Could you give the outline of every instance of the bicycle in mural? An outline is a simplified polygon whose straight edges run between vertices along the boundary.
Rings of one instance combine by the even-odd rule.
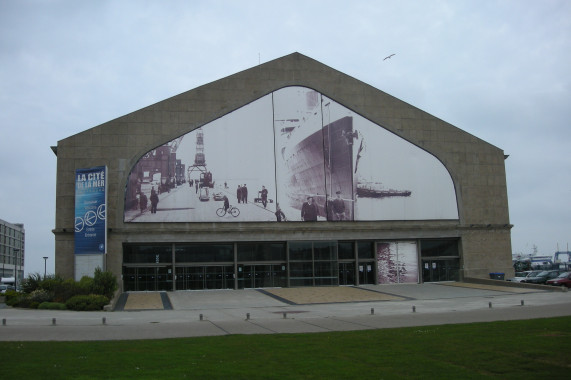
[[[231,205],[226,209],[223,207],[221,207],[216,210],[216,214],[220,217],[222,217],[226,215],[228,213],[232,215],[233,217],[237,217],[240,213],[239,209]]]

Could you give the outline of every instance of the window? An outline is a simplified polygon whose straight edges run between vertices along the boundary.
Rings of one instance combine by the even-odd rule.
[[[175,251],[175,258],[177,263],[215,262],[234,262],[234,253],[233,244],[185,244],[183,245],[177,245]]]
[[[172,245],[131,245],[125,246],[123,259],[124,263],[172,263]]]

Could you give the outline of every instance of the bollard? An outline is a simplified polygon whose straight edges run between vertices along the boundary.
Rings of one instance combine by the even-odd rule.
[[[374,308],[371,308],[370,313],[371,311],[371,315],[374,315]]]
[[[249,320],[250,318],[250,313],[247,313],[246,316],[246,320]]]
[[[52,325],[56,325],[56,318],[52,318]]]
[[[287,317],[287,313],[284,312],[283,315],[283,319],[286,319]]]
[[[102,319],[102,324],[105,325],[106,323],[106,319],[104,316]]]
[[[203,314],[200,314],[199,319],[200,317],[200,321],[203,321]]]
[[[2,325],[5,326],[6,326],[6,319],[4,319],[6,318],[2,319]]]
[[[416,306],[413,305],[412,308],[412,312],[415,313],[416,311]]]
[[[524,300],[521,300],[521,306],[524,306]]]
[[[492,308],[492,302],[489,302],[489,308]]]

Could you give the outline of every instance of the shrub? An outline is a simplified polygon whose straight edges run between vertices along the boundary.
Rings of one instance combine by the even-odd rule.
[[[107,271],[102,271],[100,267],[96,268],[94,273],[92,293],[104,295],[110,299],[112,298],[114,293],[117,288],[117,281],[115,276],[111,272]]]
[[[7,290],[5,294],[5,301],[6,305],[11,306],[16,306],[20,301],[23,296],[24,298],[24,294],[16,291],[14,290]]]
[[[84,296],[89,298],[78,298],[71,303],[75,306],[67,308],[74,310],[101,310],[102,306],[107,304],[113,296],[117,286],[116,278],[111,272],[103,271],[99,268],[96,268],[93,279],[85,275],[79,282],[72,279],[65,279],[59,275],[50,275],[43,278],[40,274],[36,273],[29,275],[22,283],[23,293],[18,293],[13,291],[11,296],[7,296],[5,301],[7,305],[21,307],[36,307],[45,302],[54,302],[63,304],[77,296]],[[93,298],[97,295],[105,296],[102,298]]]
[[[48,275],[40,282],[40,286],[39,287],[45,290],[55,292],[58,287],[61,287],[61,285],[65,280],[62,276],[58,275]]]
[[[65,310],[67,309],[65,304],[64,303],[52,302],[44,302],[40,304],[39,303],[38,309],[53,310]]]
[[[57,302],[61,302],[63,303],[74,296],[87,294],[90,292],[84,292],[78,282],[72,279],[68,279],[60,282],[54,285],[53,289],[54,293],[53,301]]]
[[[29,295],[19,292],[12,291],[6,293],[6,304],[9,306],[27,308],[37,308],[38,303],[30,299]]]
[[[31,293],[36,290],[42,288],[42,281],[43,283],[42,276],[38,273],[33,273],[28,275],[28,277],[23,280],[21,284],[22,291],[25,293]]]
[[[66,302],[67,309],[78,311],[91,311],[102,310],[104,306],[109,303],[109,298],[102,295],[91,294],[89,295],[78,295],[71,298]]]
[[[94,285],[94,279],[88,276],[83,276],[80,280],[78,285],[81,290],[82,294],[86,295],[89,294],[96,293],[93,291]]]
[[[53,294],[43,289],[37,289],[35,290],[29,294],[28,298],[33,302],[37,302],[38,304],[51,301],[53,297]]]
[[[88,294],[88,292],[83,292],[80,287],[79,283],[78,283],[72,279],[65,279],[58,275],[50,275],[43,280],[40,284],[40,288],[45,290],[53,294],[53,301],[58,302],[64,302],[73,296],[80,294]]]

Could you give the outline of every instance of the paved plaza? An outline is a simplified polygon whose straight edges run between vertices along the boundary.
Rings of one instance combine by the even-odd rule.
[[[357,330],[539,318],[571,315],[571,293],[557,289],[541,289],[510,287],[499,284],[450,283],[386,285],[373,285],[353,287],[276,288],[262,289],[124,293],[114,312],[85,312],[17,309],[0,305],[0,341],[67,341],[152,339],[247,334],[303,333]]]

